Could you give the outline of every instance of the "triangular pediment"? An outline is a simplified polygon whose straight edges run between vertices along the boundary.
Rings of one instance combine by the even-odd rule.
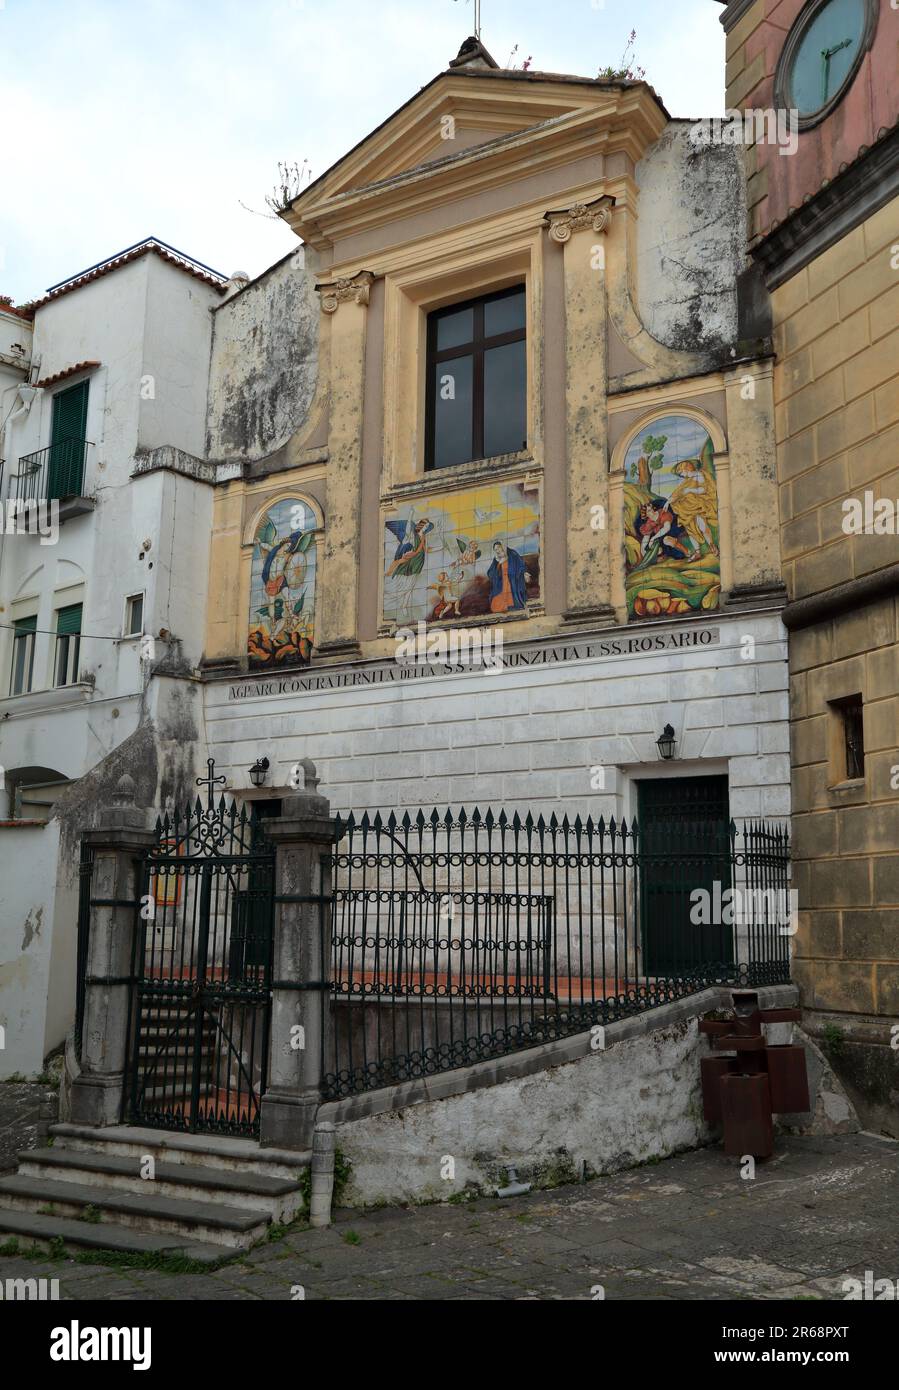
[[[562,116],[578,109],[577,93],[546,93],[536,85],[502,81],[485,72],[476,76],[448,74],[438,79],[367,138],[333,169],[333,179],[326,177],[331,196],[379,182],[438,159],[538,125],[548,119]]]
[[[331,211],[340,210],[340,222],[345,226],[349,203],[389,200],[393,188],[421,179],[463,182],[473,160],[503,163],[528,156],[521,148],[532,141],[544,148],[551,139],[572,138],[571,132],[592,130],[595,141],[597,123],[605,123],[636,156],[663,129],[668,116],[655,94],[643,83],[614,83],[546,74],[471,66],[443,72],[294,199],[283,215],[300,236],[314,243],[320,240]]]

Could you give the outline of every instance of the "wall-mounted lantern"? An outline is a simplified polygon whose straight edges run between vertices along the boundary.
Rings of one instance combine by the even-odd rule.
[[[250,779],[254,787],[261,788],[265,784],[270,764],[268,758],[264,757],[256,760],[249,770]]]
[[[666,724],[662,733],[657,741],[657,745],[660,756],[663,760],[668,760],[673,759],[675,755],[676,739],[675,732],[673,728],[670,724]]]

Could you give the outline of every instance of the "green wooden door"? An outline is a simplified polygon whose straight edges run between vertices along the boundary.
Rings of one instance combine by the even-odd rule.
[[[80,494],[82,489],[89,385],[86,381],[54,395],[51,432],[48,484],[48,495],[51,500]]]
[[[641,918],[644,973],[657,976],[715,973],[713,967],[733,962],[733,926],[727,922],[728,891],[731,885],[728,784],[726,775],[648,780],[638,782]]]

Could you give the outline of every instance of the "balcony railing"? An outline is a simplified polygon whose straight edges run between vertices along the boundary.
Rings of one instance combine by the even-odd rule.
[[[10,475],[10,498],[23,502],[63,499],[82,495],[86,459],[89,442],[83,439],[69,438],[57,442],[44,449],[20,458],[17,472]]]

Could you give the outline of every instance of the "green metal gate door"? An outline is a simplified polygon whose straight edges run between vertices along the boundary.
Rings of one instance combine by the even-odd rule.
[[[727,776],[649,779],[638,783],[641,917],[644,973],[653,976],[682,975],[697,972],[714,974],[714,966],[733,962],[733,925],[727,920],[731,881]]]

